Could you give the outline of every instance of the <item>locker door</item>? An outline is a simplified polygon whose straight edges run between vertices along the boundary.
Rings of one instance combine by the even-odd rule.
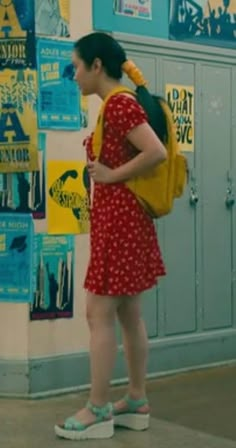
[[[189,188],[187,187],[184,197],[175,201],[174,208],[171,214],[165,218],[160,220],[160,224],[163,225],[163,238],[164,255],[167,271],[167,276],[165,280],[161,282],[161,288],[163,297],[164,317],[164,322],[163,335],[175,335],[196,331],[196,278],[195,274],[196,270],[195,260],[196,206],[190,206],[189,197]],[[186,86],[195,86],[195,67],[194,63],[168,59],[164,59],[162,63],[163,71],[163,91],[164,93],[166,84],[172,84]],[[188,159],[190,171],[194,174],[194,153],[185,153]],[[195,136],[195,153],[197,150],[197,139]],[[196,127],[195,122],[195,133],[197,136]]]
[[[234,174],[231,165],[232,98],[231,67],[219,67],[207,64],[202,66],[202,182],[202,236],[203,250],[202,263],[203,289],[203,327],[207,330],[212,329],[225,328],[232,325],[232,249],[232,206],[227,208],[226,203],[227,188],[231,188],[231,178]]]
[[[236,144],[236,88],[235,90],[236,82],[236,67],[234,67],[232,73],[232,132],[232,146],[231,144],[232,172],[234,173],[233,180],[233,187],[234,197],[236,194],[236,150],[235,152]],[[233,287],[232,291],[233,295],[233,320],[232,318],[234,328],[236,328],[236,206],[234,205],[232,212],[233,216],[232,217],[232,242],[233,252],[232,256],[233,266]]]

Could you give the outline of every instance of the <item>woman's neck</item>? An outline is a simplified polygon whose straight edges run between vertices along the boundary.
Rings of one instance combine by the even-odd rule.
[[[97,91],[97,94],[103,101],[109,93],[115,88],[121,85],[121,84],[119,81],[115,80],[108,80],[101,84]]]

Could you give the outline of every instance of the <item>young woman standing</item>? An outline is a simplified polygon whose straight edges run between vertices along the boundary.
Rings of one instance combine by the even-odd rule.
[[[126,57],[124,50],[111,36],[101,33],[92,33],[82,38],[75,44],[73,58],[75,69],[75,78],[83,95],[96,94],[103,100],[119,85],[124,72],[138,85],[137,99],[130,94],[119,93],[110,98],[105,109],[102,148],[99,160],[95,159],[93,151],[93,136],[87,139],[86,146],[89,161],[88,169],[94,184],[94,191],[91,215],[91,256],[85,283],[87,294],[87,317],[90,333],[91,389],[90,398],[85,408],[66,420],[62,425],[56,425],[55,431],[58,436],[70,439],[106,438],[113,437],[114,425],[119,424],[135,430],[147,429],[149,425],[149,408],[146,396],[145,382],[148,342],[145,326],[141,316],[140,306],[142,293],[155,286],[159,277],[166,274],[158,243],[154,224],[134,195],[125,184],[126,181],[139,175],[166,159],[166,149],[150,125],[148,106],[143,108],[139,103],[145,105],[145,100],[154,101],[145,86],[145,82],[140,71]],[[124,345],[130,381],[127,395],[113,406],[109,402],[109,385],[115,361],[116,351],[115,324],[117,315],[122,328]]]

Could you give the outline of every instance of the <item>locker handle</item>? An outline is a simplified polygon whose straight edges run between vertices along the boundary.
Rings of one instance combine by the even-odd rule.
[[[231,188],[228,188],[227,191],[225,203],[226,203],[226,207],[230,209],[231,208],[235,205],[235,198]]]
[[[199,198],[197,192],[194,188],[191,188],[190,195],[190,199],[189,199],[191,207],[192,206],[196,206],[199,201]]]

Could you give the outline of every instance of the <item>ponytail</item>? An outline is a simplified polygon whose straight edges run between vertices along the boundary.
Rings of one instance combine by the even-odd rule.
[[[151,95],[147,87],[147,82],[144,77],[141,71],[135,64],[133,61],[127,60],[122,66],[122,70],[128,77],[136,86],[137,99],[139,103],[143,108],[147,114],[149,123],[152,128],[164,144],[167,143],[168,137],[167,122],[165,114],[161,105],[161,101],[166,101],[162,98],[157,96]]]
[[[130,60],[128,60],[122,64],[122,70],[134,84],[138,87],[145,87],[147,86],[147,82],[144,77],[140,69],[136,66],[134,62]]]

